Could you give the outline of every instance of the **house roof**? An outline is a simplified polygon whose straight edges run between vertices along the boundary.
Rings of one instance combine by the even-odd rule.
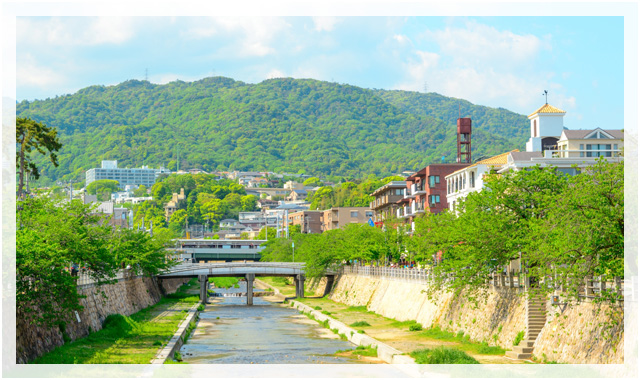
[[[292,190],[292,192],[299,194],[307,194],[307,190]]]
[[[392,181],[374,190],[371,196],[374,196],[382,191],[387,189],[390,188],[406,188],[406,182],[404,181]]]
[[[516,149],[511,151],[479,161],[471,165],[456,171],[446,176],[453,175],[460,172],[474,167],[479,165],[496,166],[501,166],[506,164],[509,155],[516,152],[520,150]]]
[[[599,128],[588,130],[563,130],[563,134],[565,135],[567,139],[582,139]],[[599,129],[602,131],[612,136],[617,139],[623,139],[623,130],[607,130]]]
[[[539,108],[527,117],[531,118],[534,115],[538,114],[553,113],[559,113],[566,114],[566,111],[564,111],[556,107],[552,106],[547,103]]]
[[[539,157],[543,157],[543,154],[540,152],[510,152],[511,158],[512,156],[513,161],[529,161],[532,159],[530,158]]]

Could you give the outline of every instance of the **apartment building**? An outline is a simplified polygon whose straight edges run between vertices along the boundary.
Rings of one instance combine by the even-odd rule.
[[[397,202],[404,198],[407,185],[406,181],[392,181],[377,189],[373,193],[369,194],[375,198],[370,204],[370,209],[373,210],[373,220],[378,225],[388,218],[396,217],[396,210],[400,207]]]
[[[334,207],[330,209],[322,211],[322,227],[323,231],[341,228],[350,223],[359,223],[363,224],[368,222],[369,218],[374,218],[374,212],[368,207]]]
[[[102,161],[101,168],[93,168],[88,170],[85,174],[86,178],[85,182],[85,186],[87,186],[91,183],[98,180],[105,180],[105,179],[118,181],[120,187],[123,188],[128,185],[137,185],[135,186],[145,185],[148,189],[154,184],[158,176],[163,173],[170,173],[167,169],[162,168],[158,169],[152,169],[145,166],[138,168],[117,168],[117,160],[114,161]]]
[[[325,211],[307,210],[293,212],[288,214],[288,221],[291,230],[299,229],[300,232],[305,233],[323,233],[323,224],[322,219]]]
[[[454,172],[469,166],[469,164],[463,163],[453,163],[449,164],[433,164],[426,167],[406,178],[406,186],[402,199],[398,201],[398,208],[395,213],[398,218],[405,219],[412,224],[417,216],[425,212],[438,213],[448,208],[447,197],[447,185],[445,179],[446,176]]]

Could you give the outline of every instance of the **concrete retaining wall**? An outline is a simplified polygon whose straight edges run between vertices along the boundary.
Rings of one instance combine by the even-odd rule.
[[[519,331],[526,331],[524,294],[514,289],[500,288],[486,292],[485,296],[473,297],[469,294],[454,295],[450,292],[440,292],[430,299],[425,285],[375,277],[343,275],[337,279],[329,299],[352,306],[367,306],[367,309],[381,315],[401,321],[414,320],[426,327],[436,326],[454,333],[462,332],[475,341],[482,341],[509,349]],[[617,316],[606,306],[598,307],[588,302],[582,302],[576,305],[563,309],[547,307],[552,312],[535,345],[534,355],[540,359],[554,360],[564,363],[623,363],[623,333],[622,312],[619,308]],[[314,290],[317,294],[325,289],[320,281]]]
[[[113,314],[130,315],[159,301],[162,291],[156,279],[144,277],[136,277],[121,280],[117,283],[98,287],[91,285],[78,286],[78,292],[87,297],[80,300],[83,310],[76,315],[71,315],[66,325],[66,333],[72,341],[86,336],[92,331],[102,330],[102,324],[107,316]],[[34,359],[64,344],[63,335],[58,327],[49,328],[34,326],[27,323],[24,317],[16,315],[16,363],[22,364]],[[187,282],[188,278],[162,280],[162,288],[166,294],[174,293],[182,284]]]

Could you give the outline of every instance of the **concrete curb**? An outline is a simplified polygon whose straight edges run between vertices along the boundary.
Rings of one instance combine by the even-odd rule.
[[[194,321],[199,314],[198,308],[201,303],[198,303],[192,307],[185,318],[178,327],[178,329],[166,346],[159,351],[151,362],[151,364],[164,364],[168,359],[172,358],[175,352],[180,349],[183,343],[189,324]]]
[[[359,333],[355,330],[340,322],[298,301],[291,300],[292,306],[299,310],[309,313],[316,319],[320,321],[327,321],[330,329],[337,329],[338,334],[344,334],[350,342],[359,345],[377,347],[378,357],[389,364],[416,364],[414,359],[398,350],[388,345],[378,341],[368,335]]]

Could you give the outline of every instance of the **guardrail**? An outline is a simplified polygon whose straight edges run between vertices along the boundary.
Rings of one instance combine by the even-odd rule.
[[[355,274],[365,276],[369,276],[393,279],[398,279],[410,282],[426,284],[431,281],[431,274],[427,269],[407,268],[378,267],[364,266],[348,266],[344,265],[338,271],[342,274]]]

